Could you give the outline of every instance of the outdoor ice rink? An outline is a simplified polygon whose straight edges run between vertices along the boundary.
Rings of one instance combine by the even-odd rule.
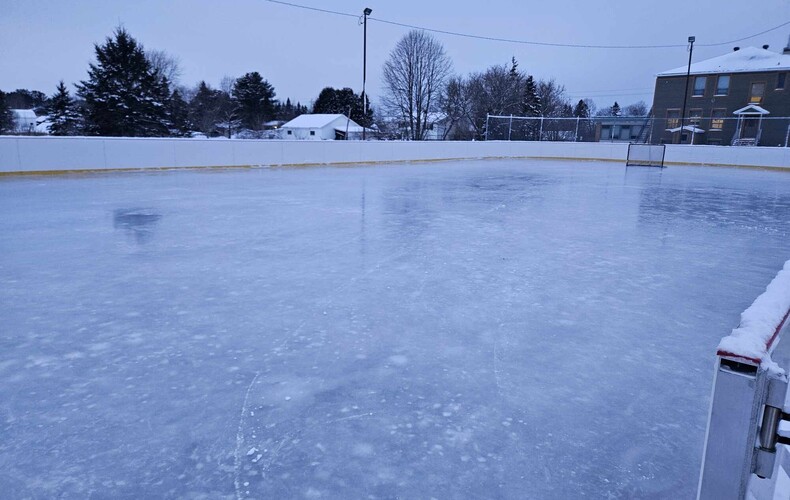
[[[702,167],[627,168],[621,163],[500,160],[375,166],[0,177],[0,497],[9,498],[673,498],[693,498],[696,491],[717,344],[790,257],[790,173]]]

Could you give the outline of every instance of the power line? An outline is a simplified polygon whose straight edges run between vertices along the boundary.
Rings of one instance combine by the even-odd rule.
[[[592,94],[580,92],[566,92],[566,95],[573,97],[588,97],[592,98],[607,97],[630,96],[644,96],[651,95],[654,93],[651,91],[647,92],[633,93],[621,93],[599,94]]]
[[[565,91],[568,93],[573,95],[588,94],[592,94],[609,93],[607,95],[614,95],[618,93],[634,92],[640,91],[632,95],[638,95],[644,93],[652,93],[654,89],[652,88],[634,88],[632,89],[619,89],[597,90],[585,90]]]
[[[466,38],[490,41],[536,46],[570,48],[604,49],[621,50],[685,48],[686,44],[625,45],[577,44],[560,43],[513,39],[486,36],[432,28],[404,23],[368,16],[368,20],[391,25],[435,33]],[[307,6],[279,0],[264,0],[272,3],[297,8],[347,17],[360,18],[361,15]],[[733,40],[705,44],[701,43],[696,45],[704,47],[715,47],[743,41],[774,31],[790,24],[790,20],[757,33]]]
[[[347,13],[325,9],[314,7],[291,3],[283,1],[275,0],[264,0],[272,3],[279,4],[287,6],[325,13],[349,17],[358,18],[362,16],[355,14]]]

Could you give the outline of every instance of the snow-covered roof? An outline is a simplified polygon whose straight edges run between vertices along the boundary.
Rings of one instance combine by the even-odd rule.
[[[348,127],[342,124],[333,128],[336,130],[342,132],[357,133],[361,134],[365,130],[368,132],[374,132],[374,130],[370,128],[365,129],[364,127],[356,125],[352,125],[351,122]]]
[[[682,127],[683,130],[689,131],[695,133],[703,133],[706,131],[702,129],[694,126],[688,125],[686,125]],[[665,130],[671,132],[673,133],[678,132],[682,129],[681,128],[681,127],[676,127],[674,128],[669,128]]]
[[[771,113],[763,107],[754,104],[750,104],[733,112],[733,114],[737,115],[744,114],[755,114],[766,115]]]
[[[12,109],[11,111],[15,116],[16,119],[31,120],[36,120],[37,116],[34,111],[35,110],[29,109]]]
[[[339,119],[347,121],[350,127],[354,126],[358,127],[359,125],[352,120],[348,120],[346,116],[342,114],[303,114],[284,124],[281,128],[301,128],[318,129],[326,126]]]
[[[691,74],[743,73],[769,71],[790,70],[790,54],[783,54],[756,47],[746,47],[737,51],[733,51],[721,56],[697,62],[691,65]],[[687,66],[683,66],[656,74],[658,77],[684,75],[687,71]]]

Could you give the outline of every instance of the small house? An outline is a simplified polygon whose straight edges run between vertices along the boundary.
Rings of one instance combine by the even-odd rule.
[[[280,135],[284,139],[307,140],[334,140],[361,139],[363,130],[361,126],[343,114],[303,114],[282,125]]]

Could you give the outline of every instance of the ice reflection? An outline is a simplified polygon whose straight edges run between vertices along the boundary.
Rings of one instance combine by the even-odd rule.
[[[125,209],[115,209],[113,219],[113,225],[115,229],[121,229],[125,231],[127,235],[133,238],[136,243],[142,245],[150,242],[153,237],[154,231],[158,222],[162,216],[151,209],[143,208],[129,208]]]

